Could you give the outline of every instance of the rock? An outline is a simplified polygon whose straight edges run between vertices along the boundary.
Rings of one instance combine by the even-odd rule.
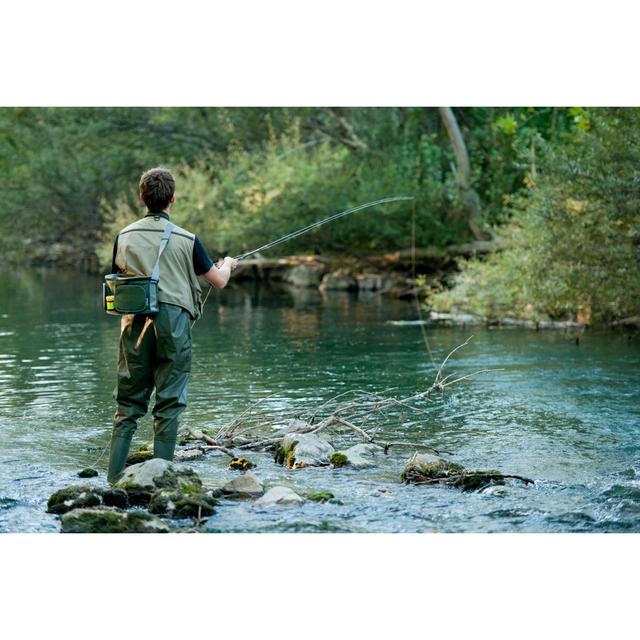
[[[77,473],[78,477],[83,478],[89,478],[98,476],[98,471],[92,468],[86,468]]]
[[[48,501],[47,510],[49,513],[62,514],[78,508],[101,506],[103,492],[100,488],[89,485],[71,485],[52,494]]]
[[[324,437],[314,434],[288,434],[283,439],[276,449],[275,457],[275,461],[280,464],[284,464],[290,468],[300,468],[310,466],[324,466],[329,464],[329,459],[334,450]]]
[[[153,458],[153,451],[146,447],[148,445],[145,445],[137,450],[128,454],[126,464],[127,466],[144,462]]]
[[[229,465],[228,469],[234,470],[238,470],[245,471],[255,467],[255,463],[243,457],[233,458]]]
[[[365,468],[372,467],[376,464],[373,459],[375,455],[383,451],[382,447],[371,443],[360,443],[349,448],[341,452],[346,456],[348,465],[355,468]]]
[[[144,462],[127,467],[114,484],[114,488],[123,489],[127,494],[131,504],[144,505],[148,504],[152,494],[159,489],[175,489],[185,493],[194,493],[202,490],[202,482],[193,470],[180,468],[165,459],[155,458]]]
[[[302,504],[305,500],[291,489],[283,486],[277,486],[268,490],[262,497],[257,500],[255,504],[259,506],[283,505]]]
[[[294,286],[303,288],[310,287],[319,287],[321,278],[325,268],[322,264],[316,263],[310,263],[308,264],[299,264],[289,270],[284,274],[283,279]]]
[[[242,475],[232,480],[223,486],[222,491],[225,496],[232,499],[251,499],[263,495],[264,491],[263,483],[250,472],[247,472]]]
[[[419,484],[428,484],[432,481],[436,482],[440,480],[446,479],[452,476],[457,477],[464,471],[464,467],[430,454],[415,454],[407,464],[404,469],[401,475],[401,482]]]
[[[503,476],[498,470],[469,470],[459,465],[430,454],[416,454],[407,464],[401,475],[401,480],[406,483],[423,484],[443,484],[470,491],[483,488],[489,485],[503,485],[508,477],[515,478],[528,484],[534,481],[517,476]]]
[[[474,325],[482,323],[482,319],[476,316],[469,314],[457,314],[454,320],[456,324],[465,325]]]
[[[126,509],[130,507],[129,502],[127,494],[124,490],[120,489],[109,489],[103,493],[103,502],[105,506],[109,506],[116,507],[122,509]]]
[[[324,503],[334,499],[335,497],[333,493],[329,492],[312,492],[306,495],[306,497],[308,500],[320,503]]]
[[[205,454],[201,449],[197,448],[190,448],[192,449],[180,450],[176,451],[174,455],[174,462],[185,462],[196,461],[201,460],[205,458]]]
[[[154,514],[167,515],[168,517],[177,519],[207,517],[213,515],[217,500],[209,493],[204,491],[193,493],[184,493],[176,490],[166,489],[162,489],[152,494],[149,504],[149,511]]]
[[[480,493],[488,495],[496,496],[501,497],[507,494],[509,492],[505,486],[495,485],[489,485],[481,490]]]
[[[356,279],[347,273],[341,270],[339,270],[334,272],[325,274],[320,285],[320,289],[325,290],[358,290],[358,283]]]
[[[140,511],[124,512],[107,507],[99,508],[78,508],[64,514],[61,521],[61,532],[66,533],[169,533],[169,527],[164,521],[148,513]]]

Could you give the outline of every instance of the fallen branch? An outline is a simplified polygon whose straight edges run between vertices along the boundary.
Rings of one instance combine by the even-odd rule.
[[[443,377],[444,368],[454,353],[469,343],[471,337],[447,354],[438,370],[434,381],[429,387],[410,396],[397,398],[384,393],[355,390],[341,393],[306,412],[296,411],[275,416],[265,410],[264,403],[274,395],[267,396],[255,402],[211,436],[199,430],[188,428],[186,434],[188,438],[205,442],[208,450],[219,449],[231,457],[237,457],[235,450],[262,450],[275,447],[286,434],[308,434],[331,430],[337,434],[347,432],[361,441],[381,446],[386,454],[391,447],[409,447],[427,450],[439,455],[439,451],[429,444],[397,440],[387,440],[379,434],[381,430],[388,433],[400,415],[400,421],[406,410],[422,415],[428,412],[429,407],[421,406],[446,388],[480,374],[497,370],[484,369],[456,377],[455,372]],[[274,426],[281,428],[274,432]]]

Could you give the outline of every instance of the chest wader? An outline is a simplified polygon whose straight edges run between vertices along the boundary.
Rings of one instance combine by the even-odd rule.
[[[110,447],[108,481],[113,482],[125,467],[132,437],[137,427],[137,420],[147,413],[149,401],[154,387],[156,392],[153,410],[154,447],[153,457],[172,460],[174,452],[180,415],[187,405],[187,386],[191,365],[191,345],[190,314],[183,308],[169,303],[159,303],[159,311],[153,316],[126,314],[121,317],[121,330],[117,362],[117,383],[114,395],[117,404]],[[166,243],[163,238],[158,256],[158,261]]]

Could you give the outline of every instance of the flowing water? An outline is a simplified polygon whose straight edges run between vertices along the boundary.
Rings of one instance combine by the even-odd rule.
[[[509,485],[504,496],[448,488],[400,485],[399,474],[411,450],[392,450],[377,469],[367,470],[316,468],[290,471],[275,465],[268,453],[250,456],[258,463],[256,472],[268,485],[285,484],[302,494],[312,490],[332,491],[341,504],[308,502],[300,506],[258,508],[250,503],[223,502],[202,528],[209,531],[498,532],[640,531],[640,345],[638,339],[611,333],[574,334],[551,331],[428,329],[428,336],[436,362],[473,333],[471,343],[453,356],[449,370],[463,374],[486,368],[501,369],[455,385],[425,416],[398,416],[398,422],[386,430],[389,438],[424,442],[453,453],[452,460],[472,468],[495,468],[535,479],[535,487]],[[88,482],[103,484],[112,414],[118,320],[101,312],[98,279],[54,270],[0,271],[0,532],[58,532],[60,520],[45,512],[47,497],[56,489],[78,481],[77,470],[95,464],[101,476]],[[265,404],[272,413],[308,408],[349,389],[383,391],[392,388],[397,397],[414,393],[430,384],[435,374],[418,326],[389,324],[388,320],[412,320],[416,313],[414,305],[377,296],[322,295],[317,292],[247,288],[213,292],[202,320],[194,328],[194,352],[189,405],[182,422],[197,427],[222,425],[258,399],[271,395]],[[238,474],[225,468],[229,459],[222,454],[188,464],[206,479],[219,485]],[[153,433],[149,416],[141,421],[134,443],[148,441]]]

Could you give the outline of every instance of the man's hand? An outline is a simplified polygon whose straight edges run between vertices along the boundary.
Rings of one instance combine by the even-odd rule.
[[[231,272],[232,272],[236,269],[239,261],[229,256],[225,256],[223,263],[223,266],[228,265]]]
[[[214,265],[204,276],[215,288],[224,288],[228,282],[232,271],[237,267],[238,261],[231,257],[227,256],[224,259],[220,267]]]

